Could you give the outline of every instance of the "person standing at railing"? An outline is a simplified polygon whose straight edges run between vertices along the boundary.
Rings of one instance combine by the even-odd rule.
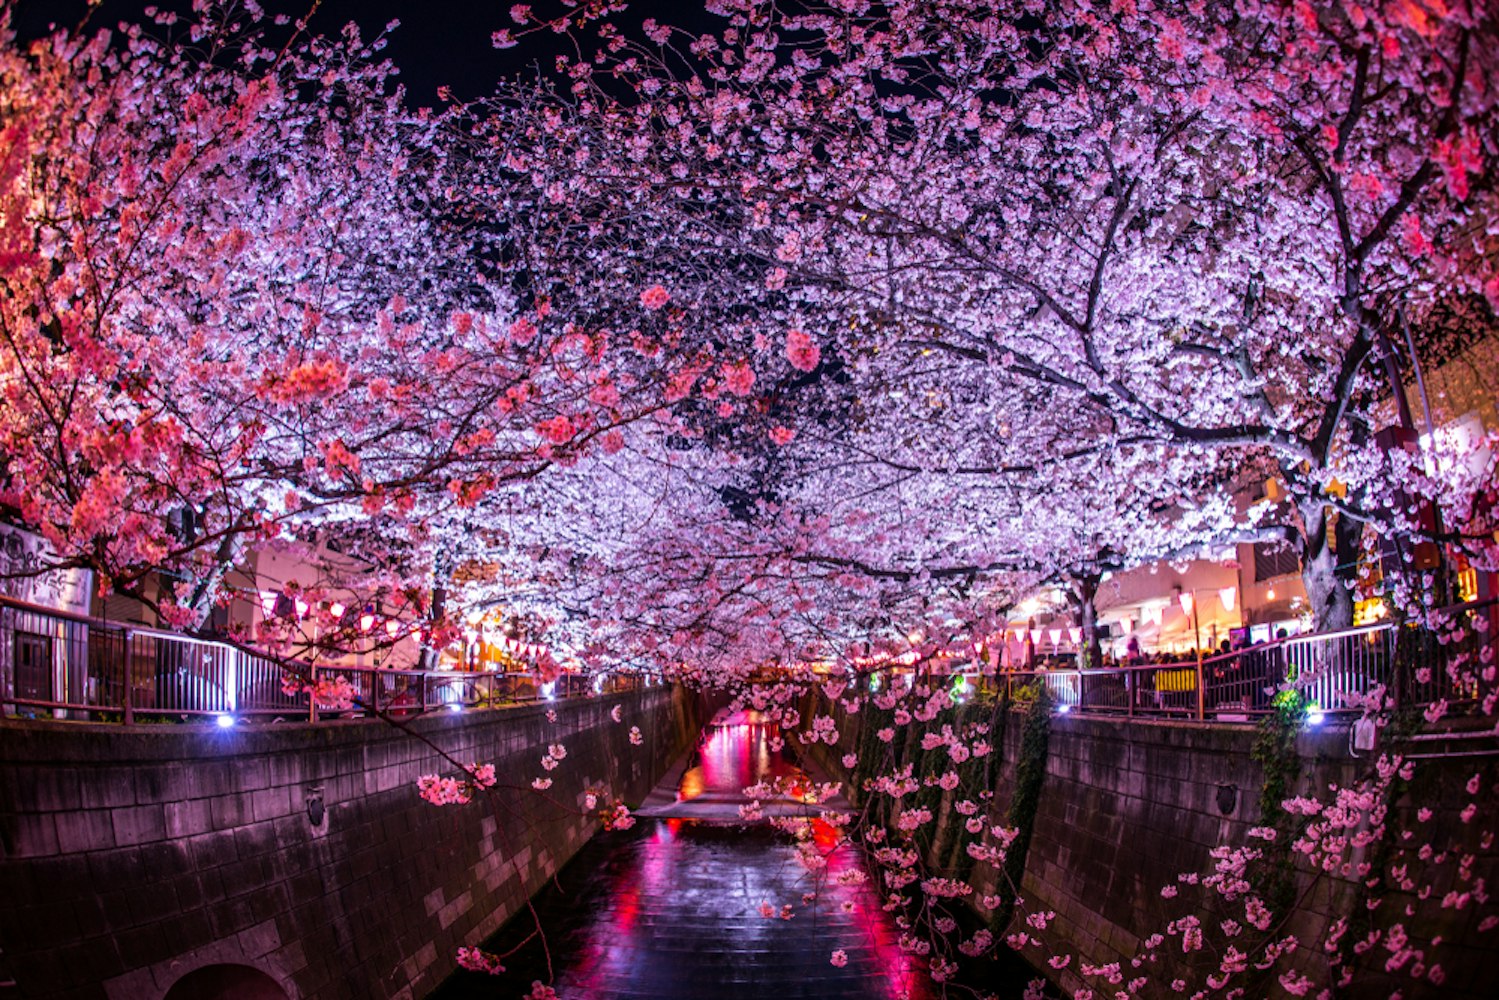
[[[402,676],[394,679],[393,690],[386,707],[391,716],[403,717],[418,714],[420,710],[420,700],[410,689],[410,682],[408,677]],[[419,677],[418,683],[423,683]]]
[[[1255,643],[1244,649],[1240,656],[1243,673],[1243,681],[1248,687],[1246,707],[1258,711],[1265,711],[1270,708],[1276,690],[1284,679],[1284,654],[1282,642],[1285,637],[1285,630],[1278,631],[1275,641],[1268,643]]]
[[[1139,688],[1138,679],[1140,675],[1138,668],[1145,662],[1138,636],[1131,634],[1126,645],[1126,657],[1123,665],[1127,668],[1125,673],[1126,703],[1138,706],[1139,702],[1138,694]]]

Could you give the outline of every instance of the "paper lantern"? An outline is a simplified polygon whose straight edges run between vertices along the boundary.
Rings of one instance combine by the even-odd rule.
[[[1237,598],[1237,591],[1235,586],[1228,586],[1219,590],[1219,596],[1225,610],[1231,612],[1235,609]]]

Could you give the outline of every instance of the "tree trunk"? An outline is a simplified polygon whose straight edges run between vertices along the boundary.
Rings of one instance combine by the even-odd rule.
[[[1353,602],[1351,594],[1338,570],[1339,557],[1329,523],[1331,511],[1325,503],[1314,499],[1301,504],[1304,529],[1302,560],[1302,578],[1313,617],[1314,627],[1317,631],[1333,631],[1350,627],[1353,622]]]
[[[447,591],[445,583],[448,573],[446,559],[440,559],[434,569],[434,579],[431,591],[431,621],[435,623],[441,619],[446,611],[446,603]],[[430,639],[420,647],[418,664],[421,669],[434,670],[440,666],[440,651],[432,646]],[[468,667],[468,645],[465,640],[464,649],[464,666]]]
[[[1076,593],[1078,598],[1079,618],[1082,640],[1079,647],[1079,667],[1085,669],[1095,669],[1102,666],[1101,644],[1098,633],[1097,613],[1095,605],[1095,597],[1100,578],[1099,573],[1088,573],[1077,578],[1078,585]]]

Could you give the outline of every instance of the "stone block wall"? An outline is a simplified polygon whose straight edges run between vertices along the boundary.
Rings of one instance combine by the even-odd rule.
[[[642,798],[698,733],[697,703],[680,689],[657,689],[484,713],[430,716],[405,723],[410,732],[370,720],[247,727],[226,730],[5,722],[0,731],[0,970],[16,983],[4,997],[155,1000],[193,968],[221,963],[253,966],[272,976],[292,998],[418,998],[453,970],[457,947],[477,944],[499,926],[597,830],[597,819],[580,814],[584,788],[603,784],[631,803]],[[450,773],[427,740],[463,761],[494,762],[501,783],[494,798],[437,808],[418,798],[414,781],[423,773]],[[564,766],[545,773],[539,761],[553,742],[567,746]],[[531,779],[546,775],[556,783],[544,796],[529,790]],[[639,748],[627,741],[632,724],[646,736]],[[609,718],[616,704],[623,708],[622,724]]]
[[[1058,952],[1072,952],[1078,958],[1064,971],[1043,970],[1068,995],[1083,985],[1076,966],[1120,962],[1125,979],[1147,975],[1146,996],[1176,996],[1168,986],[1175,976],[1197,983],[1216,968],[1217,957],[1159,948],[1159,961],[1136,970],[1131,965],[1149,934],[1163,933],[1171,920],[1191,914],[1215,927],[1225,914],[1193,907],[1203,896],[1199,889],[1183,886],[1175,899],[1162,898],[1161,888],[1178,884],[1178,874],[1213,872],[1213,847],[1257,843],[1246,832],[1260,823],[1259,802],[1265,773],[1250,755],[1257,735],[1252,727],[1178,721],[1113,720],[1059,715],[1052,718],[1045,774],[1021,889],[1028,908],[1057,914],[1045,935]],[[1473,870],[1491,886],[1499,880],[1499,849],[1491,832],[1499,818],[1499,769],[1492,738],[1428,742],[1432,758],[1421,761],[1416,787],[1396,803],[1392,826],[1420,831],[1437,849],[1470,856]],[[1348,996],[1385,996],[1398,987],[1406,996],[1488,997],[1499,968],[1499,955],[1477,930],[1480,906],[1470,905],[1447,913],[1441,933],[1445,979],[1440,986],[1402,974],[1357,982]],[[1330,925],[1364,905],[1352,880],[1332,875],[1312,876],[1302,864],[1295,885],[1296,905],[1283,929],[1310,945],[1322,942]],[[1330,726],[1301,734],[1297,748],[1303,771],[1294,792],[1308,795],[1351,784],[1376,755],[1351,756],[1346,728]],[[1014,790],[1024,716],[1015,712],[995,730],[997,758],[991,768],[990,822],[1003,822]],[[833,748],[814,743],[809,749],[826,770],[847,781],[842,755],[858,748],[870,713],[851,715],[834,708],[840,741]],[[1477,773],[1487,808],[1464,821],[1465,783]],[[1393,924],[1412,897],[1386,891],[1377,924]],[[954,859],[951,837],[936,836],[926,861],[937,869]],[[994,871],[982,865],[970,876],[980,895],[996,889]],[[801,707],[804,724],[830,708],[824,699],[807,699]],[[1318,968],[1320,955],[1306,949],[1290,961],[1307,972]],[[934,811],[938,823],[952,822],[951,800],[959,793],[947,793]],[[1435,896],[1472,887],[1453,883],[1450,863]],[[1418,805],[1434,807],[1424,824],[1415,815]]]

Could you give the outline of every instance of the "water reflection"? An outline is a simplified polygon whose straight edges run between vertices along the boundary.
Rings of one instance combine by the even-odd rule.
[[[772,750],[772,743],[781,738],[777,727],[764,721],[757,712],[741,712],[709,727],[696,751],[696,762],[683,776],[677,792],[678,801],[689,801],[707,794],[742,799],[741,790],[748,786],[786,776],[802,777],[802,772],[788,760],[784,752]]]
[[[555,970],[554,988],[564,998],[813,998],[926,998],[933,994],[913,963],[896,945],[896,928],[869,885],[856,879],[863,861],[851,847],[833,847],[837,836],[826,826],[818,836],[827,853],[827,869],[814,879],[797,860],[790,838],[767,826],[674,819],[642,819],[633,831],[596,836],[535,902]],[[682,800],[737,796],[745,784],[800,772],[770,745],[777,733],[762,720],[746,719],[709,729],[679,790]],[[486,945],[497,953],[520,947],[508,960],[505,977],[459,972],[434,995],[441,997],[506,996],[523,991],[533,979],[549,980],[541,941],[523,943],[535,928],[523,914]],[[835,968],[829,961],[835,949],[848,953],[847,965]],[[788,920],[778,916],[784,904],[793,904]],[[762,916],[762,903],[773,907],[776,916]]]

